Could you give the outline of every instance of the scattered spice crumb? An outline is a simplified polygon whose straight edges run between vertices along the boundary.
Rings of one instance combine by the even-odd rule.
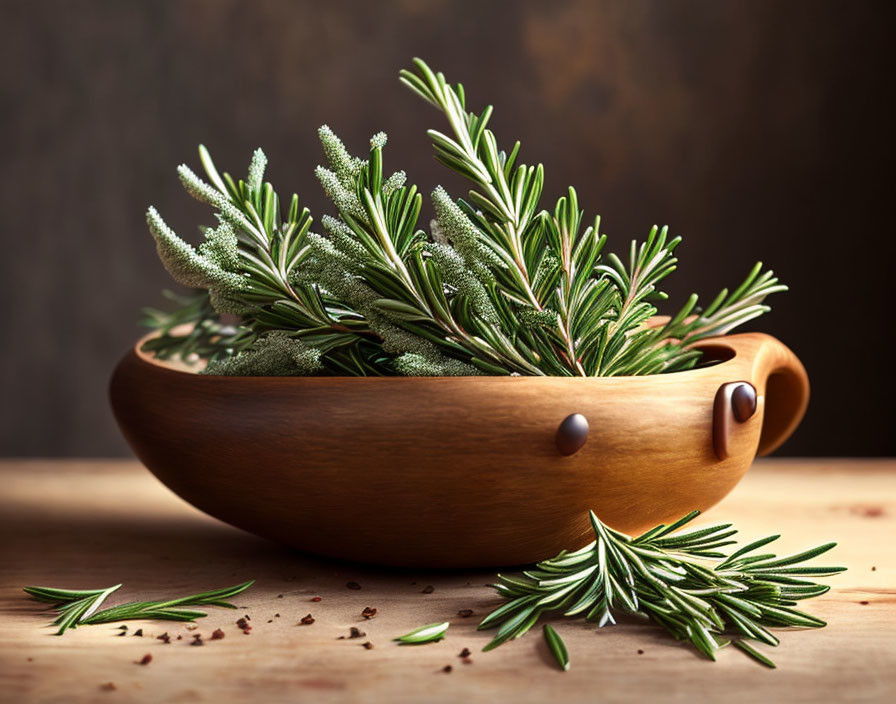
[[[246,621],[250,621],[251,619],[249,615],[247,614],[245,614],[243,618],[245,618]]]
[[[377,609],[370,607],[366,607],[362,610],[361,614],[365,619],[369,620],[375,617],[377,613]]]
[[[118,630],[126,631],[128,630],[128,626],[126,625],[120,625],[118,628]]]
[[[115,634],[119,637],[123,637],[127,635],[127,632],[125,631],[121,631],[117,634]]]
[[[348,636],[341,636],[337,639],[352,639],[364,637],[366,636],[366,633],[361,631],[356,627],[350,627]]]
[[[243,630],[243,634],[249,635],[252,629],[252,626],[248,624],[246,617],[242,617],[236,621],[236,625]]]
[[[472,664],[472,662],[473,662],[471,657],[466,657],[462,658],[462,663],[465,664]]]
[[[463,658],[467,658],[471,655],[471,651],[466,647],[459,653],[459,657]]]
[[[149,664],[152,660],[153,659],[151,654],[147,653],[141,659],[141,660],[135,662],[135,664],[145,665]]]
[[[876,566],[872,566],[871,569],[871,571],[876,571]]]
[[[273,621],[273,619],[270,619],[266,622],[268,623],[272,623]]]
[[[360,584],[354,581],[350,581],[346,583],[346,587],[349,589],[354,590],[359,590],[362,588]]]
[[[140,628],[135,631],[133,635],[136,636],[141,637],[143,636],[143,632],[142,628]]]
[[[435,590],[433,586],[431,585],[427,585],[422,591],[421,589],[421,593],[426,594],[430,594],[434,592]]]
[[[170,644],[171,640],[170,635],[166,632],[156,637],[158,638],[157,639],[161,640],[166,644]],[[182,638],[178,635],[178,639]]]
[[[863,605],[868,605],[869,603],[870,602],[866,600],[862,600],[858,602],[860,603],[858,604]]]
[[[197,629],[199,625],[195,624],[188,624],[186,627],[187,630],[192,631]]]
[[[450,664],[443,667],[442,671],[446,673],[451,673],[453,669],[453,668]]]
[[[319,602],[321,601],[321,597],[319,596],[315,596],[310,599],[311,602]]]
[[[29,662],[33,662],[33,657],[28,657],[27,660]]]
[[[279,594],[278,593],[277,598],[283,598],[284,595],[283,594]]]
[[[116,691],[117,687],[114,682],[109,681],[100,685],[100,689],[104,691]]]
[[[374,645],[370,642],[368,641],[362,644],[362,645],[365,649],[369,650],[374,648]]]
[[[179,634],[176,639],[178,640],[182,640],[182,635]]]
[[[279,613],[275,613],[274,617],[279,619],[280,615]]]
[[[459,611],[458,612],[458,616],[463,617],[461,618],[466,618],[470,617],[474,615],[474,611],[471,609],[463,609]]]
[[[219,628],[212,632],[210,639],[213,640],[224,639],[225,635],[224,631],[220,628]]]
[[[637,652],[637,654],[642,655],[644,654],[644,650],[640,649],[638,649]]]
[[[189,644],[192,646],[202,646],[205,644],[203,643],[201,634],[195,634],[193,637],[193,641]]]
[[[300,623],[303,625],[310,625],[312,624],[316,621],[310,613],[301,619]]]

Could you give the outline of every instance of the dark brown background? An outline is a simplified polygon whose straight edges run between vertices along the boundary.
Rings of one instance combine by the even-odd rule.
[[[220,166],[243,175],[252,149],[260,144],[272,159],[268,174],[281,191],[297,190],[318,217],[327,208],[311,171],[320,158],[315,129],[326,121],[358,152],[380,128],[389,132],[388,166],[405,169],[426,193],[440,181],[459,194],[459,184],[433,162],[424,129],[439,125],[438,115],[401,87],[395,75],[416,54],[465,84],[472,107],[495,104],[494,128],[503,144],[521,138],[526,161],[546,164],[548,198],[574,183],[589,214],[599,212],[617,250],[658,222],[685,236],[680,269],[666,287],[679,300],[693,289],[707,296],[738,279],[760,257],[793,288],[773,300],[774,311],[755,325],[785,340],[803,358],[814,384],[814,398],[804,425],[780,453],[854,455],[894,454],[890,295],[894,149],[892,13],[887,2],[774,1],[466,2],[44,2],[0,2],[0,130],[3,142],[0,194],[2,309],[0,455],[113,455],[127,453],[107,409],[105,386],[113,364],[139,333],[136,323],[140,306],[160,303],[159,290],[169,284],[144,227],[144,208],[153,202],[182,234],[209,220],[207,211],[181,192],[174,169],[183,160],[196,166],[195,144],[207,143]]]

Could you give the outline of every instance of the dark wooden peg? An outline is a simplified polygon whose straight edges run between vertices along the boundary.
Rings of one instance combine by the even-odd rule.
[[[729,442],[735,423],[743,423],[750,419],[755,413],[757,408],[757,395],[755,387],[747,381],[724,383],[718,390],[714,401],[713,414],[713,446],[718,459],[725,460],[730,456]]]
[[[556,445],[558,450],[561,454],[569,456],[575,453],[582,448],[586,441],[589,431],[589,425],[587,419],[581,414],[576,413],[568,416],[563,420],[558,428],[556,435]]]
[[[731,394],[731,405],[734,417],[737,421],[741,423],[745,422],[755,414],[757,407],[757,395],[755,387],[751,383],[744,382],[735,387]]]

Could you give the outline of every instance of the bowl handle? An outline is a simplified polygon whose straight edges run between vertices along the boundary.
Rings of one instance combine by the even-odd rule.
[[[754,385],[765,398],[763,423],[757,452],[761,457],[772,452],[787,440],[802,420],[809,402],[810,388],[807,372],[798,357],[784,344],[772,336],[760,333],[750,333],[759,343],[753,370]]]
[[[727,455],[726,444],[730,426],[734,421],[731,407],[732,395],[738,386],[750,386],[764,408],[757,454],[766,456],[786,441],[802,420],[808,404],[810,391],[806,370],[795,354],[775,337],[761,333],[745,333],[704,340],[696,346],[708,348],[718,346],[730,349],[741,362],[744,377],[740,379],[729,379],[718,389],[714,407],[714,444],[721,460]],[[724,420],[724,428],[718,427],[720,418]]]

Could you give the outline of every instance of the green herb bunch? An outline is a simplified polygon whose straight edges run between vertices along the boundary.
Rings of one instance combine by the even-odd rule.
[[[311,232],[311,216],[294,194],[285,209],[272,186],[263,180],[266,157],[256,150],[245,181],[219,174],[204,146],[199,150],[207,181],[182,164],[178,172],[188,192],[216,209],[217,226],[205,229],[205,241],[197,250],[176,235],[152,207],[147,218],[164,265],[179,283],[207,291],[208,302],[190,310],[200,334],[172,332],[171,321],[156,313],[151,323],[162,331],[162,342],[148,342],[148,349],[175,356],[195,355],[209,360],[209,373],[260,375],[323,373],[349,375],[506,375],[603,376],[649,374],[689,369],[699,361],[698,340],[723,333],[766,312],[765,296],[787,289],[758,263],[735,291],[723,290],[702,310],[693,294],[666,323],[653,324],[657,303],[666,299],[658,284],[676,268],[675,251],[681,240],[654,226],[644,242],[632,242],[626,259],[604,251],[606,241],[597,216],[587,227],[574,188],[548,209],[543,205],[544,167],[520,163],[520,142],[503,151],[488,126],[492,111],[468,112],[463,86],[450,84],[417,58],[414,71],[401,71],[401,81],[446,117],[448,132],[429,131],[437,160],[471,182],[467,200],[453,198],[440,186],[430,194],[435,213],[428,235],[419,225],[423,197],[400,170],[388,176],[384,168],[385,133],[375,134],[365,157],[354,157],[326,125],[318,131],[328,163],[315,171],[336,212],[320,219],[326,235]],[[236,333],[214,334],[216,314],[240,317]]]
[[[482,620],[479,629],[499,628],[494,639],[485,647],[486,651],[525,634],[543,615],[553,612],[597,622],[599,627],[615,623],[614,613],[626,613],[648,618],[677,638],[688,642],[713,661],[717,650],[731,643],[766,666],[775,667],[771,660],[751,645],[751,641],[775,647],[780,642],[768,627],[822,628],[826,622],[794,608],[799,601],[825,594],[830,588],[804,578],[828,576],[844,571],[845,567],[817,567],[800,564],[832,549],[833,542],[797,554],[780,558],[770,553],[753,554],[781,536],[773,535],[748,544],[727,555],[718,549],[736,542],[728,539],[738,531],[726,523],[679,533],[674,532],[698,516],[697,510],[671,524],[657,526],[634,539],[607,526],[590,513],[595,541],[578,551],[561,553],[519,576],[499,575],[494,587],[506,602]],[[569,658],[556,644],[560,637],[552,633],[553,650],[564,668]]]

